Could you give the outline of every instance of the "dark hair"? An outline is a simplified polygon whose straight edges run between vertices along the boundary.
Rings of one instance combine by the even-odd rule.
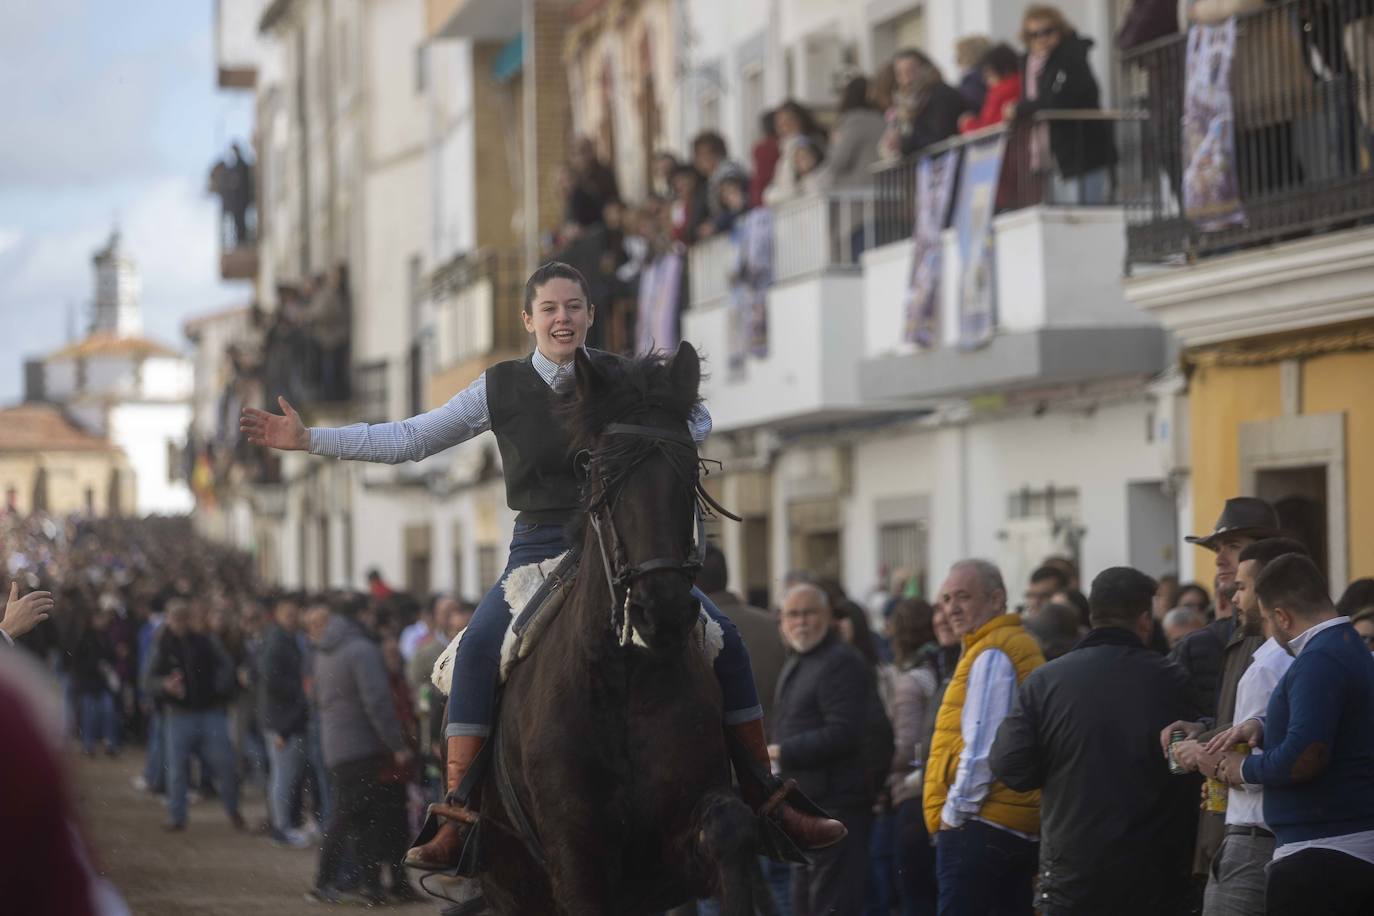
[[[821,134],[823,131],[810,109],[793,99],[787,99],[774,112],[775,116],[785,111],[793,114],[801,123],[800,135],[809,137]]]
[[[900,663],[908,660],[925,645],[935,641],[933,626],[933,609],[929,603],[920,598],[907,598],[899,601],[893,606],[889,619],[889,624],[891,631],[891,645],[895,659]]]
[[[770,138],[776,138],[777,134],[773,119],[777,109],[766,109],[760,115],[759,127],[763,135]]]
[[[841,93],[838,111],[842,113],[853,110],[873,109],[869,95],[869,84],[867,78],[863,76],[856,76],[847,82]]]
[[[1363,609],[1374,608],[1374,578],[1361,578],[1350,583],[1337,603],[1336,608],[1340,616],[1352,616]]]
[[[709,594],[725,590],[728,582],[728,566],[724,553],[716,546],[712,544],[707,544],[702,561],[702,567],[697,576],[697,585],[702,592]]]
[[[728,152],[726,142],[720,134],[714,131],[704,131],[695,136],[692,142],[692,148],[694,153],[704,149],[723,159],[727,156]]]
[[[1268,608],[1281,607],[1287,612],[1296,616],[1309,617],[1332,608],[1326,579],[1310,558],[1294,553],[1279,556],[1267,564],[1257,578],[1255,590],[1260,603]]]
[[[876,645],[863,608],[851,600],[844,600],[832,605],[835,621],[846,620],[850,622],[853,636],[851,644],[863,657],[870,671],[875,671],[879,661]]]
[[[1141,571],[1128,567],[1112,567],[1102,572],[1093,580],[1089,600],[1091,622],[1093,626],[1135,623],[1141,616],[1150,614],[1157,585],[1155,580]]]
[[[1059,590],[1065,597],[1070,605],[1078,612],[1080,624],[1085,627],[1091,626],[1091,612],[1089,599],[1080,590],[1064,588]]]
[[[669,173],[669,180],[670,184],[680,177],[689,176],[695,181],[699,183],[702,179],[701,173],[691,164],[679,164]]]
[[[1005,43],[998,43],[992,47],[983,55],[978,64],[980,70],[987,69],[1001,77],[1008,77],[1019,72],[1021,64],[1020,57],[1012,47]]]
[[[1066,654],[1079,640],[1081,625],[1078,611],[1073,606],[1057,603],[1050,603],[1045,606],[1032,618],[1025,621],[1025,627],[1036,640],[1047,660],[1052,660]]]
[[[1280,556],[1291,553],[1303,556],[1309,556],[1309,552],[1303,544],[1291,538],[1281,537],[1274,537],[1253,542],[1245,546],[1239,554],[1238,562],[1257,561],[1262,568]]]
[[[381,578],[380,571],[374,567],[368,570],[366,574],[367,579],[372,580]]]
[[[576,267],[561,261],[550,261],[537,268],[530,276],[525,285],[523,310],[528,314],[532,312],[532,305],[537,295],[538,289],[554,279],[565,279],[578,283],[589,306],[590,304],[589,286],[584,276]]]
[[[1211,604],[1211,596],[1205,587],[1196,582],[1191,582],[1180,586],[1175,603],[1177,605],[1182,605],[1184,595],[1191,591],[1195,591],[1201,594],[1204,600],[1204,609]]]
[[[1063,570],[1055,566],[1043,565],[1032,571],[1029,581],[1033,584],[1055,578],[1058,584],[1058,589],[1067,589],[1069,582],[1069,578]]]

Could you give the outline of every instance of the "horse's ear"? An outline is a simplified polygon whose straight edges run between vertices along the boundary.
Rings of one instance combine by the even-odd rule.
[[[698,353],[691,343],[684,340],[679,345],[669,365],[669,375],[675,389],[689,396],[693,401],[698,397],[701,378],[700,359]]]
[[[576,389],[579,399],[592,399],[601,394],[606,385],[605,377],[585,349],[580,348],[575,352],[574,363],[574,373]]]

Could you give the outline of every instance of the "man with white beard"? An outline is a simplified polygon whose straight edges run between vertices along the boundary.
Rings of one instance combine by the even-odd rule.
[[[839,638],[827,594],[813,584],[797,584],[785,593],[780,616],[780,633],[791,654],[779,675],[769,756],[784,779],[794,779],[801,790],[847,827],[848,837],[832,847],[809,853],[810,864],[794,868],[792,889],[793,913],[799,916],[860,913],[864,907],[872,815],[862,752],[871,679],[861,654]]]

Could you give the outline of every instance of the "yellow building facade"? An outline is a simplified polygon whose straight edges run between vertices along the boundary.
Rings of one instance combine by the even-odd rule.
[[[9,510],[25,514],[41,511],[56,515],[79,513],[102,517],[133,513],[135,505],[135,479],[123,452],[103,438],[90,434],[68,419],[58,407],[45,404],[26,404],[0,411],[0,496]]]
[[[1297,528],[1324,558],[1336,589],[1359,577],[1374,576],[1374,320],[1340,327],[1247,340],[1191,350],[1187,355],[1194,532],[1210,531],[1226,497],[1257,494],[1276,502],[1288,499],[1285,523]],[[1212,554],[1199,550],[1196,569],[1200,581],[1209,582],[1213,571]],[[1302,501],[1315,508],[1316,518],[1292,518]]]

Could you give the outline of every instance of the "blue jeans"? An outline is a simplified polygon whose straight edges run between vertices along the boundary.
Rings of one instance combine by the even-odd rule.
[[[506,566],[498,582],[479,603],[456,653],[446,735],[487,736],[490,731],[500,660],[500,650],[511,616],[502,587],[507,577],[516,569],[556,557],[569,548],[562,525],[516,523]],[[763,718],[748,654],[734,624],[698,588],[692,591],[710,617],[721,626],[725,643],[713,666],[721,685],[725,724],[738,724]],[[589,557],[584,562],[599,563],[599,558]]]
[[[198,750],[215,772],[217,787],[227,813],[234,818],[238,813],[238,791],[233,749],[229,737],[228,718],[223,709],[213,710],[170,710],[165,713],[167,800],[170,824],[184,825],[187,818],[188,765],[191,755]]]
[[[166,784],[165,771],[165,734],[164,723],[165,715],[162,711],[154,709],[149,719],[147,735],[147,759],[144,771],[144,780],[150,791],[158,793],[165,791]]]
[[[1038,844],[982,822],[970,819],[961,828],[940,830],[936,837],[936,872],[939,889],[938,912],[941,916],[1031,916],[1033,909],[1033,881],[1038,865]]]
[[[865,911],[865,916],[889,916],[896,899],[894,880],[896,863],[894,856],[895,815],[885,813],[874,818],[870,840],[870,870]]]
[[[284,747],[278,748],[274,737],[268,739],[267,750],[270,763],[269,810],[272,826],[280,833],[284,833],[293,827],[292,793],[295,785],[301,777],[306,764],[306,741],[304,733],[285,737]]]
[[[306,762],[312,774],[316,809],[316,820],[322,830],[328,821],[332,813],[332,801],[333,789],[331,776],[324,764],[317,711],[312,706],[311,714],[308,720],[305,741]]]
[[[114,752],[119,748],[119,723],[113,694],[107,691],[96,693],[79,693],[80,727],[83,750],[87,754],[93,754],[97,739],[102,740],[107,750]]]

